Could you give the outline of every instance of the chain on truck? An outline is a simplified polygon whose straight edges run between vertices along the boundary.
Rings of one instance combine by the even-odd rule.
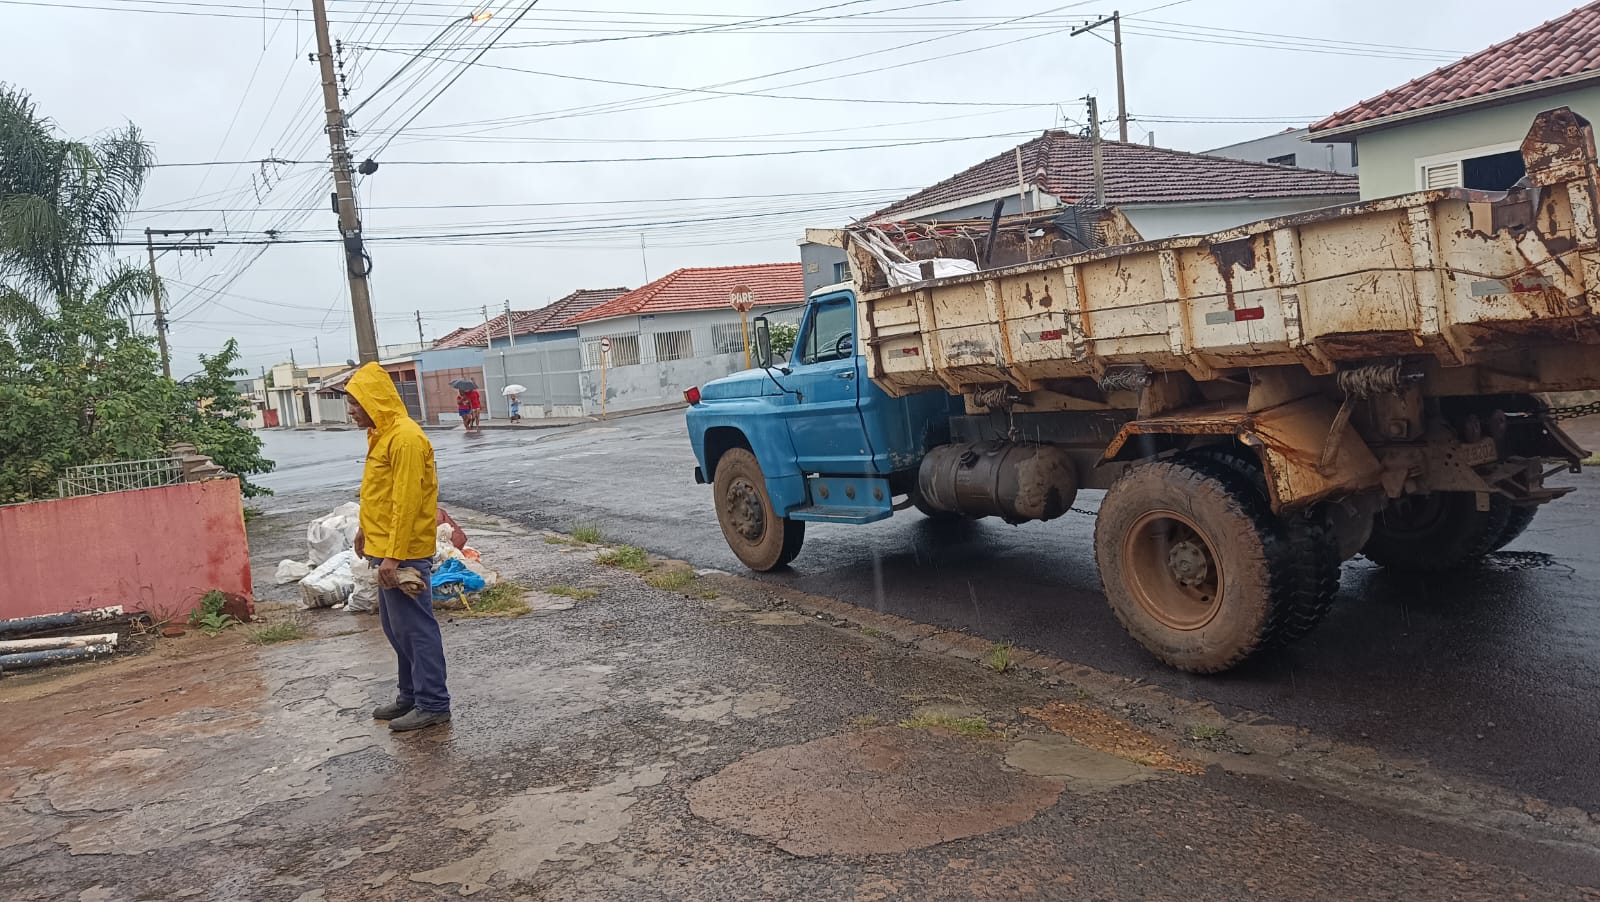
[[[854,281],[813,293],[801,316],[797,345],[786,361],[774,364],[763,319],[755,327],[758,367],[687,391],[697,481],[712,485],[721,530],[738,558],[759,572],[786,566],[801,550],[807,522],[869,524],[911,507],[936,519],[996,517],[1013,524],[1059,518],[1084,490],[1104,490],[1093,534],[1097,561],[1110,607],[1133,638],[1172,667],[1214,673],[1308,634],[1334,603],[1343,561],[1360,553],[1386,567],[1430,573],[1458,568],[1503,547],[1527,528],[1541,506],[1572,490],[1546,483],[1588,456],[1559,427],[1562,418],[1600,412],[1600,404],[1552,408],[1547,393],[1600,389],[1600,260],[1595,143],[1591,124],[1564,107],[1538,115],[1521,149],[1528,176],[1507,192],[1440,189],[1261,221],[1213,234],[1143,242],[1115,208],[1072,208],[982,221],[861,225],[840,233]]]

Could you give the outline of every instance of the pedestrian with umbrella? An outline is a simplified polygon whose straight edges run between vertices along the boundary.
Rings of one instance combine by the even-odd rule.
[[[519,384],[506,385],[502,392],[508,401],[510,422],[520,422],[521,418],[520,412],[521,406],[519,395],[526,391],[526,387]]]
[[[480,396],[475,381],[464,379],[453,380],[450,384],[458,390],[457,405],[459,414],[462,420],[464,429],[468,431],[476,430],[479,426],[480,413],[482,405]]]

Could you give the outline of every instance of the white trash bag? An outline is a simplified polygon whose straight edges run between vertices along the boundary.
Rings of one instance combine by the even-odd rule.
[[[377,569],[364,559],[356,557],[350,569],[353,582],[353,588],[344,608],[347,613],[373,613],[377,611],[379,602],[379,587],[377,581]]]
[[[313,567],[319,566],[339,553],[353,548],[354,538],[359,529],[359,503],[347,502],[325,516],[312,521],[308,526],[307,533],[308,561]]]
[[[352,567],[357,559],[353,551],[346,550],[332,556],[300,581],[303,609],[310,609],[330,607],[347,601],[354,589]]]
[[[312,567],[302,561],[287,559],[280,562],[275,573],[275,582],[279,585],[286,585],[298,582],[311,573]]]

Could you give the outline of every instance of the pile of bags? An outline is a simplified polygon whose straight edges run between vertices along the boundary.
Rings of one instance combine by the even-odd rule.
[[[333,608],[352,613],[376,613],[378,602],[377,568],[354,553],[354,538],[359,529],[359,504],[350,502],[311,522],[307,529],[307,557],[306,561],[284,560],[279,564],[275,576],[279,585],[299,583],[302,609]],[[437,510],[433,584],[436,594],[443,588],[446,595],[478,591],[498,581],[497,574],[481,566],[478,552],[468,547],[466,534],[443,508]]]

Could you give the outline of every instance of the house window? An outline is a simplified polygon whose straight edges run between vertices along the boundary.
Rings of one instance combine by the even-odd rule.
[[[692,334],[688,329],[679,331],[655,333],[653,336],[656,358],[658,362],[679,360],[693,357]]]
[[[1293,153],[1288,154],[1275,157],[1271,157],[1266,160],[1266,163],[1293,167],[1297,165],[1297,155]]]
[[[743,326],[739,323],[719,323],[712,326],[712,339],[714,352],[718,354],[742,354],[744,350],[744,335]]]
[[[640,363],[640,347],[638,333],[604,336],[611,341],[611,347],[605,362],[608,367],[635,365]],[[598,369],[601,365],[601,352],[599,338],[584,341],[584,363],[586,369]]]
[[[1418,188],[1424,190],[1430,190],[1457,187],[1486,191],[1505,191],[1527,174],[1518,144],[1507,144],[1418,159]]]
[[[833,278],[835,283],[840,283],[850,281],[851,275],[848,262],[838,262],[833,265]]]

